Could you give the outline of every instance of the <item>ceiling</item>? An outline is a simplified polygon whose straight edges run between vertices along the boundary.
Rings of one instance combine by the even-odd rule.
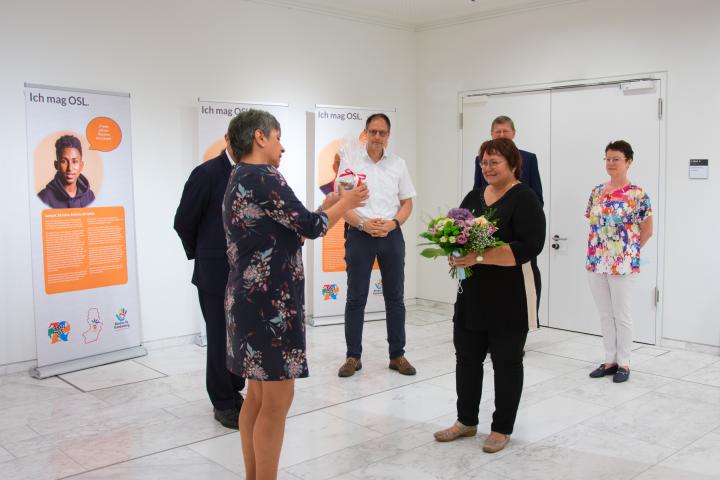
[[[579,2],[589,0],[250,0],[250,1],[344,18],[409,30],[424,30],[479,20],[524,11]]]

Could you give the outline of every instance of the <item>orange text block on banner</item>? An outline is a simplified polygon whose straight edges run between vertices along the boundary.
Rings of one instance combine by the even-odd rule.
[[[128,283],[125,225],[125,213],[123,207],[101,207],[99,208],[49,209],[42,211],[42,225],[44,280],[46,293],[52,294]]]
[[[342,272],[346,271],[345,257],[344,220],[340,219],[332,228],[328,230],[322,240],[322,272]],[[380,269],[376,259],[374,262],[373,269]]]

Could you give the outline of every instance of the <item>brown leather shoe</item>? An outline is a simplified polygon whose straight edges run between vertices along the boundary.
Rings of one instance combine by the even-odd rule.
[[[389,364],[389,368],[395,370],[404,375],[416,375],[416,370],[409,362],[404,356],[402,356],[390,360]]]
[[[477,432],[477,426],[467,426],[457,421],[452,426],[446,429],[435,432],[433,437],[440,442],[449,442],[461,437],[468,437],[475,436]]]
[[[357,371],[362,370],[362,365],[360,359],[352,357],[347,357],[343,365],[339,368],[338,375],[340,377],[349,377],[353,375]]]
[[[487,453],[494,453],[498,452],[506,447],[510,440],[510,435],[507,435],[492,431],[485,440],[482,450]]]

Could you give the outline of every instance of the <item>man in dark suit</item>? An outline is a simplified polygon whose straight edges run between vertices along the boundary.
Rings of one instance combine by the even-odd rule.
[[[544,205],[541,181],[538,166],[538,161],[535,154],[520,149],[522,159],[521,176],[520,180],[531,188],[537,195],[540,201],[541,205]],[[510,117],[506,116],[499,116],[494,119],[491,126],[491,135],[492,139],[503,138],[514,139],[516,133],[514,123]],[[474,188],[478,189],[486,185],[486,181],[482,175],[479,163],[481,159],[476,156],[475,163]]]
[[[182,242],[187,258],[195,260],[192,282],[198,289],[201,310],[206,324],[207,340],[206,388],[214,408],[214,418],[226,427],[237,429],[239,412],[244,400],[240,392],[245,386],[245,379],[231,373],[226,366],[226,330],[224,300],[229,268],[226,252],[226,242],[222,218],[222,203],[234,161],[229,146],[220,155],[203,163],[192,171],[186,183],[174,220],[174,227]]]

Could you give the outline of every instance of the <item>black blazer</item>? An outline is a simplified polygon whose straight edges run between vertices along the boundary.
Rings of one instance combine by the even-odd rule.
[[[174,220],[174,227],[180,238],[187,257],[195,260],[192,283],[207,293],[224,296],[229,272],[229,268],[226,251],[227,247],[222,218],[222,203],[232,168],[225,149],[219,156],[205,162],[194,169],[186,182]]]
[[[542,188],[537,158],[535,153],[519,150],[523,159],[520,181],[530,187],[537,195],[542,206],[544,204]],[[475,162],[474,189],[481,189],[488,184],[482,174],[479,163],[479,157],[476,157]]]
[[[517,263],[513,266],[503,266],[478,264],[471,267],[473,274],[462,282],[462,293],[458,293],[455,306],[454,321],[461,321],[465,328],[471,330],[528,330],[528,320],[532,308],[536,312],[539,307],[540,289],[540,273],[534,259],[544,250],[546,219],[541,205],[535,193],[523,182],[511,188],[491,206],[486,205],[484,198],[485,187],[473,190],[467,194],[459,207],[471,210],[475,216],[486,215],[489,210],[493,211],[493,219],[497,221],[498,230],[495,236],[509,245]],[[528,304],[528,287],[535,289],[536,305]],[[532,276],[522,266],[529,263]]]

